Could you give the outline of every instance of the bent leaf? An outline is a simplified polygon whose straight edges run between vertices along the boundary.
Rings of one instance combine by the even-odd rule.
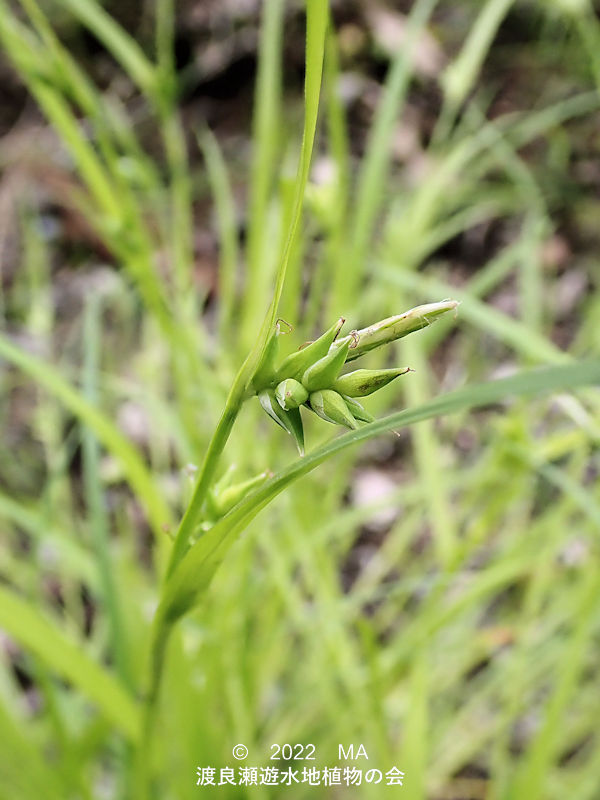
[[[282,470],[255,492],[237,505],[190,549],[168,581],[155,623],[158,628],[172,623],[192,608],[207,587],[229,548],[246,525],[286,487],[321,464],[327,459],[349,447],[391,431],[400,429],[421,421],[470,409],[485,407],[512,397],[535,395],[555,391],[568,391],[576,387],[600,383],[600,359],[567,365],[525,371],[510,377],[464,388],[441,396],[418,407],[397,412],[333,440]]]
[[[140,724],[139,710],[131,697],[116,679],[85,652],[77,641],[68,636],[51,618],[44,615],[9,588],[0,585],[0,626],[23,647],[37,656],[52,670],[82,692],[119,731],[134,743],[138,739]]]
[[[4,335],[0,333],[0,356],[12,363],[54,396],[73,414],[93,431],[100,442],[119,462],[128,481],[137,496],[144,505],[160,546],[165,538],[162,532],[163,526],[171,522],[171,512],[138,450],[125,437],[109,418],[95,406],[88,402],[79,391],[64,379],[55,368],[45,363],[42,359],[27,352],[15,345]]]

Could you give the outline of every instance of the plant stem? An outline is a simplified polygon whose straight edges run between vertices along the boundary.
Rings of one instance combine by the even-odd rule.
[[[294,206],[288,235],[284,245],[275,281],[273,297],[258,336],[250,353],[236,376],[227,399],[225,408],[210,443],[190,502],[178,529],[165,578],[170,576],[186,551],[189,539],[197,523],[220,457],[246,395],[247,386],[265,349],[268,337],[275,321],[285,279],[287,267],[300,224],[304,196],[310,165],[317,122],[322,72],[325,37],[328,18],[328,6],[317,0],[310,0],[307,4],[307,31],[305,97],[305,120],[301,150],[295,189]]]
[[[177,532],[166,574],[167,580],[171,575],[186,551],[189,539],[199,520],[202,508],[220,458],[246,395],[248,358],[240,370],[232,386],[226,402],[225,408],[210,441],[203,464],[194,489],[193,495],[187,507]]]
[[[141,732],[139,744],[135,757],[134,770],[137,800],[148,800],[151,796],[151,785],[152,775],[148,765],[153,763],[152,752],[152,741],[158,707],[159,693],[167,648],[173,624],[165,624],[161,616],[157,615],[154,621],[152,632],[150,675],[149,686],[145,699],[142,718]]]
[[[111,633],[110,638],[112,653],[117,671],[124,685],[131,691],[133,687],[126,637],[123,623],[120,598],[111,566],[110,539],[106,509],[100,475],[100,450],[98,440],[93,430],[88,425],[82,429],[82,443],[84,494],[87,506],[88,523],[97,562],[102,603],[106,609]],[[100,346],[102,301],[98,295],[92,294],[86,303],[84,317],[84,344],[83,395],[91,405],[98,406],[98,378],[100,363]]]
[[[248,386],[262,357],[275,322],[290,257],[299,229],[305,191],[310,165],[316,129],[322,73],[325,36],[328,18],[328,5],[318,0],[307,0],[307,13],[305,100],[305,122],[294,195],[293,209],[288,234],[284,244],[276,275],[273,296],[258,335],[251,350],[234,379],[222,414],[210,442],[190,501],[179,526],[166,572],[164,587],[189,548],[189,539],[199,521],[207,494],[213,480],[220,459],[244,400],[248,398]],[[151,760],[151,747],[167,645],[173,625],[186,609],[175,610],[174,614],[165,613],[163,604],[155,615],[150,654],[151,659],[149,689],[145,704],[141,743],[136,762],[140,800],[146,800],[145,788],[150,789],[150,776],[145,770],[145,759]]]

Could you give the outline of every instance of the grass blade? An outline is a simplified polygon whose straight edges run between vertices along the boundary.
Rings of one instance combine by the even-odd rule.
[[[41,614],[38,610],[7,587],[0,585],[0,626],[21,645],[44,661],[49,667],[76,687],[90,700],[95,703],[106,718],[124,735],[131,741],[136,741],[139,731],[139,712],[131,697],[107,671],[88,656],[79,644],[60,629],[53,620]]]
[[[225,554],[243,528],[247,524],[286,487],[321,464],[327,459],[353,445],[366,441],[393,430],[397,430],[424,420],[498,403],[510,397],[528,396],[557,391],[567,391],[579,386],[600,383],[600,360],[594,360],[557,367],[529,370],[507,378],[469,387],[444,395],[416,408],[398,412],[338,438],[308,454],[276,475],[251,496],[240,503],[193,546],[167,584],[157,618],[157,625],[173,620],[190,609],[208,585]]]
[[[230,434],[246,394],[248,384],[265,351],[270,333],[274,327],[287,269],[299,229],[302,213],[305,189],[307,183],[316,131],[328,14],[328,7],[319,0],[308,0],[307,7],[306,67],[305,90],[305,117],[303,137],[295,188],[292,217],[286,241],[279,264],[273,296],[261,329],[254,346],[236,376],[227,399],[223,413],[210,443],[191,499],[177,533],[168,570],[170,576],[188,547],[189,538],[199,518],[203,504],[221,454]]]
[[[147,511],[148,517],[156,535],[159,546],[166,538],[162,527],[170,521],[171,513],[138,451],[121,433],[108,417],[84,398],[81,393],[62,378],[56,369],[43,362],[40,358],[26,352],[12,343],[6,336],[0,333],[0,356],[13,364],[55,396],[76,416],[94,431],[98,439],[120,463],[127,479]]]
[[[122,65],[125,71],[145,94],[153,99],[156,91],[156,70],[154,66],[148,59],[134,38],[127,34],[105,10],[93,0],[60,0],[60,4],[66,8],[86,26],[94,36],[104,44],[107,49]]]

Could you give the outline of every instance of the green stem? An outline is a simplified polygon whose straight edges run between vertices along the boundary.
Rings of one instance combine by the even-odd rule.
[[[136,800],[148,800],[151,796],[152,773],[150,766],[153,762],[152,752],[153,740],[153,734],[158,708],[159,694],[165,662],[167,648],[173,628],[173,624],[166,624],[161,616],[157,614],[152,631],[151,659],[149,687],[145,698],[141,731],[140,743],[136,753],[134,769],[136,790],[137,794]]]
[[[209,444],[203,464],[194,489],[193,495],[187,507],[178,529],[172,550],[170,559],[165,578],[169,578],[187,550],[189,539],[199,521],[208,490],[213,480],[218,463],[246,395],[247,378],[249,358],[247,359],[238,374],[232,386],[223,412]]]
[[[82,436],[84,492],[87,505],[88,523],[97,560],[102,601],[106,609],[111,633],[110,642],[117,671],[124,685],[131,691],[133,686],[119,595],[114,577],[110,551],[110,537],[100,475],[100,449],[96,435],[90,427],[84,425]],[[90,404],[96,406],[98,402],[98,378],[100,363],[101,310],[102,302],[98,295],[91,295],[85,306],[84,321],[84,342],[85,346],[83,378],[83,394]]]
[[[207,494],[213,480],[220,459],[244,400],[248,398],[248,386],[265,350],[269,335],[274,326],[290,256],[299,230],[305,189],[308,177],[316,129],[322,72],[325,35],[328,17],[328,6],[320,0],[307,0],[307,11],[305,106],[305,120],[299,166],[296,181],[292,218],[279,263],[272,300],[254,345],[235,378],[226,401],[225,408],[209,444],[193,494],[178,529],[166,573],[165,584],[189,549],[189,540],[199,521]],[[160,610],[168,607],[163,597],[153,625],[149,690],[145,704],[141,747],[138,752],[135,774],[139,777],[138,786],[150,788],[150,776],[145,771],[145,759],[152,760],[150,756],[167,645],[174,624],[185,611],[186,605],[179,610],[175,604],[172,615]],[[144,789],[140,789],[140,800],[145,800]]]
[[[328,7],[319,0],[307,0],[307,32],[305,94],[305,124],[295,189],[294,205],[290,227],[280,260],[272,300],[253,348],[236,376],[227,399],[225,408],[209,445],[192,497],[177,532],[166,576],[170,576],[187,550],[189,538],[198,522],[206,496],[222,453],[247,392],[248,385],[264,351],[270,333],[274,325],[285,279],[287,267],[300,225],[305,190],[308,177],[316,129],[322,74],[324,47],[328,16]]]

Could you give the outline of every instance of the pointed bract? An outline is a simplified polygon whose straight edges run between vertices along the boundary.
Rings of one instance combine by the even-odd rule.
[[[354,417],[357,420],[365,422],[373,422],[375,418],[354,398],[343,394],[343,398],[350,412]]]
[[[261,405],[265,411],[272,419],[292,436],[299,451],[300,455],[304,455],[304,436],[302,420],[299,409],[294,409],[290,411],[284,411],[279,404],[272,389],[265,389],[258,395]]]
[[[275,363],[277,359],[279,350],[279,338],[281,334],[280,325],[278,322],[267,342],[263,355],[251,381],[253,388],[257,392],[268,386],[274,381],[275,371]]]

